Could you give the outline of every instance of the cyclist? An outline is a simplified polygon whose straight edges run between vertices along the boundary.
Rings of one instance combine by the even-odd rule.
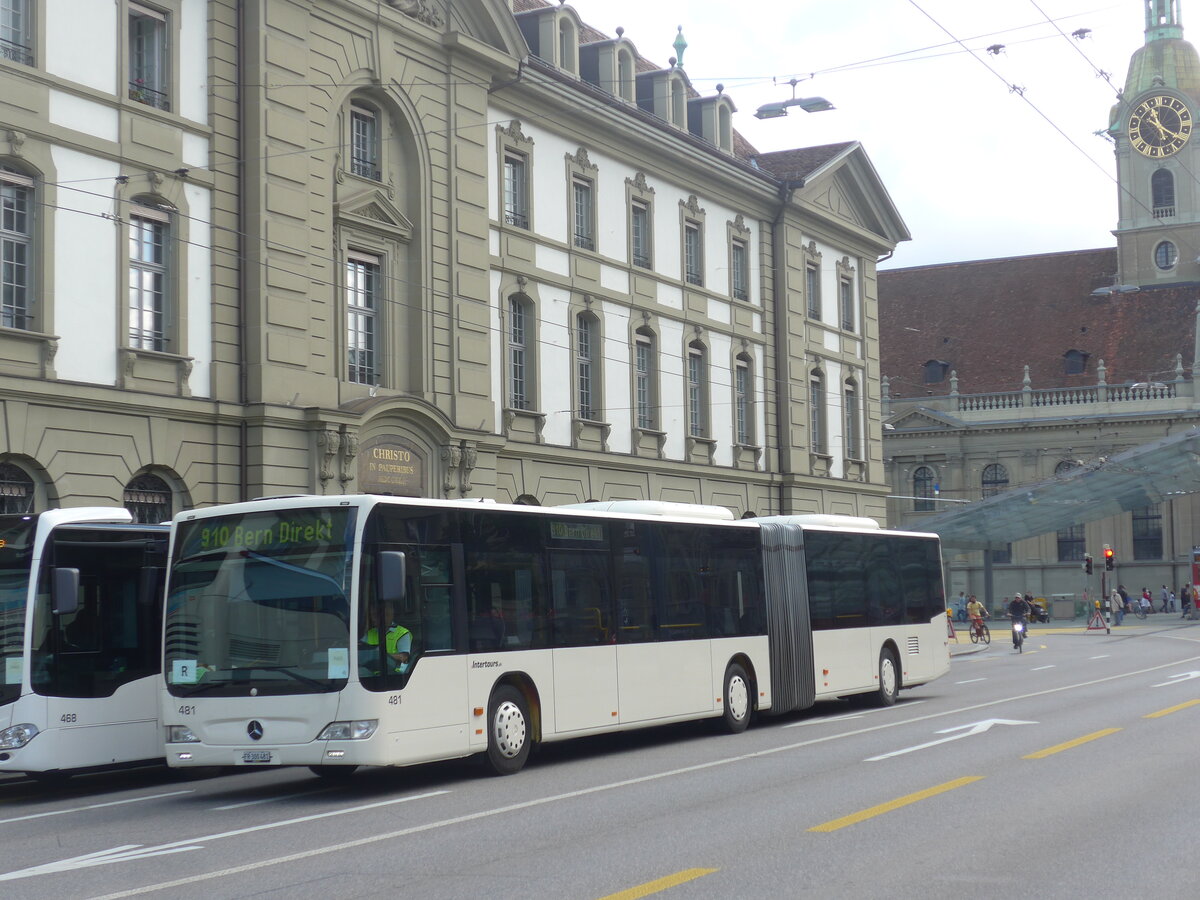
[[[983,623],[983,619],[988,616],[986,608],[976,597],[975,595],[971,595],[966,607],[972,628],[976,634],[982,637]]]
[[[1012,621],[1013,627],[1013,643],[1014,649],[1019,649],[1020,644],[1015,626],[1019,622],[1022,624],[1022,628],[1027,630],[1029,611],[1029,605],[1020,594],[1016,594],[1008,605],[1008,615]]]

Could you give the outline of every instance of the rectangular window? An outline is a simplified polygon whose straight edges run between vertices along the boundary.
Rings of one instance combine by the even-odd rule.
[[[577,319],[576,350],[578,405],[578,418],[590,420],[596,419],[594,403],[593,378],[593,353],[594,325],[589,317],[580,315]]]
[[[1133,556],[1135,560],[1161,560],[1163,556],[1163,539],[1161,507],[1156,504],[1132,511]]]
[[[649,340],[640,338],[636,341],[635,354],[635,394],[637,426],[644,429],[655,429],[653,381],[654,368],[653,347]]]
[[[527,389],[527,355],[526,312],[524,304],[518,300],[512,298],[509,303],[509,323],[508,338],[509,360],[509,406],[514,409],[529,409]]]
[[[506,224],[525,229],[529,229],[528,206],[528,173],[526,156],[513,152],[506,152],[504,156],[503,190],[504,220]]]
[[[631,206],[631,230],[632,262],[634,266],[648,269],[652,267],[652,251],[650,225],[650,209],[644,202],[634,201]]]
[[[378,257],[351,253],[347,261],[346,270],[347,341],[348,353],[348,381],[355,383],[373,385],[378,383],[377,352],[381,265]]]
[[[821,316],[821,303],[819,269],[815,264],[808,264],[805,271],[805,290],[807,298],[807,313],[809,318],[820,320]]]
[[[1078,562],[1083,560],[1085,555],[1085,525],[1077,524],[1057,531],[1057,539],[1058,561],[1063,562]]]
[[[0,169],[0,324],[12,328],[25,329],[29,327],[31,245],[33,226],[33,196],[32,179]]]
[[[735,401],[736,439],[739,444],[747,445],[751,443],[750,410],[751,412],[749,367],[744,364],[738,364],[735,369]]]
[[[146,209],[130,215],[129,232],[129,341],[132,348],[164,352],[168,350],[166,327],[167,242],[169,226],[166,220]]]
[[[692,222],[686,222],[684,232],[684,257],[685,279],[687,283],[700,286],[704,285],[703,269],[702,232],[699,224]]]
[[[847,385],[845,389],[844,398],[846,459],[859,460],[863,458],[861,445],[859,400],[855,386]]]
[[[593,186],[591,182],[580,178],[575,178],[572,183],[573,187],[573,218],[574,246],[591,251],[595,249],[593,218]]]
[[[162,110],[169,110],[169,67],[167,19],[164,13],[136,3],[129,3],[129,98]]]
[[[355,105],[351,109],[351,171],[354,175],[376,181],[380,181],[378,120],[374,112],[364,107]]]
[[[689,434],[694,437],[707,437],[707,424],[705,412],[705,360],[702,352],[693,349],[688,356],[688,393],[689,415]]]
[[[839,280],[839,302],[841,314],[841,326],[844,330],[853,331],[855,318],[854,313],[854,306],[853,285],[849,279],[844,278]]]
[[[747,300],[749,295],[748,252],[746,242],[739,240],[734,240],[731,249],[731,292],[734,299]]]
[[[34,62],[32,46],[33,42],[29,4],[30,0],[0,0],[0,57],[18,63],[31,66]]]

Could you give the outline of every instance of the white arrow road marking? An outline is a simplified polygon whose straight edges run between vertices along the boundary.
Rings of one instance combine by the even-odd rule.
[[[1200,678],[1200,670],[1167,676],[1170,680],[1159,684],[1151,685],[1157,687],[1178,684],[1191,679]]]
[[[864,761],[878,761],[920,750],[988,731],[995,725],[1020,725],[1039,724],[1035,722],[1017,720],[997,719],[990,719],[974,723],[941,730],[935,733],[942,734],[948,734],[952,732],[961,732],[948,737],[869,758]]]
[[[129,861],[199,849],[203,843],[286,826],[427,798],[449,793],[446,789],[317,814],[188,839],[156,846],[126,845],[11,872],[0,875],[0,881],[8,881],[78,869]]]

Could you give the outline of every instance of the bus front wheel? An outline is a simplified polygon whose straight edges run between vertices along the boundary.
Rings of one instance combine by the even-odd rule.
[[[723,718],[726,729],[731,733],[736,734],[745,731],[750,722],[753,704],[751,683],[743,667],[737,663],[730,663],[725,674],[723,694]]]
[[[487,761],[492,771],[499,775],[515,774],[525,765],[530,752],[531,738],[529,724],[530,719],[526,699],[520,691],[509,685],[502,685],[493,693],[488,712],[488,738]]]
[[[899,670],[895,655],[891,649],[885,648],[881,651],[878,668],[879,682],[877,697],[878,703],[882,706],[890,706],[896,703],[899,690]]]

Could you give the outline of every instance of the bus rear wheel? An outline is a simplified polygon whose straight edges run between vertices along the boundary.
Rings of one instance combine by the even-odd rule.
[[[884,648],[881,652],[878,666],[879,684],[877,694],[877,702],[882,706],[893,706],[896,702],[899,690],[899,670],[894,652],[889,648]]]
[[[528,706],[524,695],[511,685],[502,685],[494,691],[488,709],[488,747],[486,755],[488,765],[495,774],[502,775],[514,774],[522,769],[530,755],[531,741]]]
[[[743,667],[737,663],[731,663],[726,669],[723,692],[723,719],[725,727],[730,733],[736,734],[745,731],[749,724],[752,712],[752,690],[750,681]]]

